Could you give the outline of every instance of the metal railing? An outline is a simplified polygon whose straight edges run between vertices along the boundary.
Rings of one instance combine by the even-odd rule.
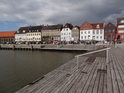
[[[112,49],[110,47],[108,48],[106,48],[94,51],[83,54],[81,54],[74,57],[76,57],[77,69],[79,69],[79,57],[85,56],[89,54],[98,53],[96,52],[106,51],[106,63],[108,63],[108,61],[109,49]]]

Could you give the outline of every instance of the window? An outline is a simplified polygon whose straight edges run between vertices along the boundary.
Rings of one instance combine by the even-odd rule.
[[[119,30],[118,33],[124,33],[124,30]]]
[[[99,25],[97,25],[97,28],[99,28]]]
[[[115,29],[113,29],[113,32],[115,32]]]
[[[25,33],[25,30],[23,30],[23,33]]]
[[[121,38],[124,38],[124,35],[121,35]]]
[[[95,37],[95,36],[93,36],[92,38],[94,41]]]
[[[119,25],[118,28],[124,28],[124,25]]]
[[[99,34],[99,30],[97,30],[97,34]]]
[[[102,39],[102,36],[100,36],[100,39]]]
[[[88,34],[90,34],[90,31],[88,31]]]
[[[93,34],[95,34],[95,30],[93,30]]]
[[[86,40],[86,35],[85,38]]]
[[[102,30],[100,30],[100,34],[102,34]]]
[[[80,37],[83,39],[83,36]]]

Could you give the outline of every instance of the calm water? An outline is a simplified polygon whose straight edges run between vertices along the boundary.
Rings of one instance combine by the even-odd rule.
[[[0,93],[13,93],[15,91],[28,84],[28,83],[33,81],[45,74],[56,68],[61,65],[73,58],[78,53],[64,52],[57,52],[39,51],[22,51],[4,50],[0,50]]]

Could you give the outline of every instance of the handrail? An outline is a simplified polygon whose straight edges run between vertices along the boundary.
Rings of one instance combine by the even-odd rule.
[[[74,56],[77,58],[77,69],[79,69],[79,57],[84,56],[90,54],[96,53],[99,52],[107,50],[106,51],[106,63],[108,63],[108,50],[111,49],[110,46],[109,48],[105,48],[103,49],[90,52],[83,54],[78,55]]]

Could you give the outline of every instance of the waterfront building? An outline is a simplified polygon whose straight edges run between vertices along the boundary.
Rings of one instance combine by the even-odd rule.
[[[47,26],[42,25],[42,40],[46,42],[49,41],[60,41],[60,33],[63,26],[64,25],[59,24],[57,25],[45,25]]]
[[[14,43],[15,42],[14,37],[14,33],[15,35],[16,31],[3,31],[5,32],[0,32],[0,42],[1,44],[10,43]]]
[[[15,34],[15,42],[26,42],[27,41],[27,37],[26,33],[28,32],[28,28],[30,27],[20,27],[19,29]]]
[[[98,41],[103,41],[104,39],[104,23],[96,23],[92,24],[88,22],[84,22],[80,27],[80,40],[82,41],[86,41],[86,40],[90,41],[92,40],[95,41],[93,40]]]
[[[61,41],[67,41],[65,42],[74,41],[74,37],[73,39],[72,34],[73,25],[69,23],[66,23],[63,27],[61,33]]]
[[[118,35],[117,39],[122,41],[123,43],[124,39],[124,18],[117,18],[117,33]]]
[[[27,27],[20,27],[19,29],[15,34],[15,41],[18,42],[37,42],[41,41],[41,28],[43,27],[39,26],[29,26]]]
[[[112,43],[114,43],[115,35],[116,37],[117,27],[115,25],[110,22],[109,23],[105,25],[104,32],[104,39],[109,42]]]
[[[26,36],[27,40],[25,41],[30,42],[41,42],[42,40],[42,36],[41,29],[42,31],[42,26],[30,26],[29,25],[28,30],[26,34]]]
[[[79,41],[80,39],[80,34],[79,30],[80,32],[80,27],[79,26],[75,26],[74,28],[73,26],[72,33],[72,37],[75,42]]]

